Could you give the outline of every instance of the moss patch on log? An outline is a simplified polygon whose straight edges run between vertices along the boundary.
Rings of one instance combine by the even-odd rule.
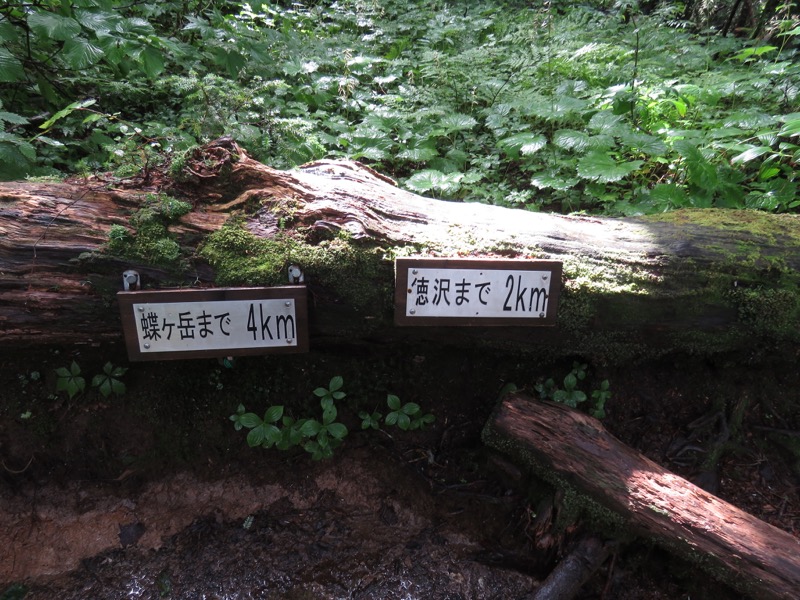
[[[284,285],[288,283],[287,268],[292,264],[298,265],[304,273],[305,281],[313,291],[317,287],[336,295],[335,302],[345,303],[353,310],[367,312],[372,315],[391,314],[394,281],[392,261],[387,258],[385,249],[368,246],[361,246],[343,235],[314,245],[286,233],[280,233],[273,238],[260,238],[247,231],[244,218],[232,218],[219,230],[211,234],[199,251],[199,256],[209,262],[216,274],[216,283],[220,285],[255,286]]]
[[[192,209],[190,204],[163,194],[147,194],[140,209],[131,216],[130,221],[133,232],[120,225],[113,225],[110,230],[107,251],[111,254],[118,257],[142,261],[148,264],[174,271],[184,270],[186,266],[186,258],[174,235],[170,232],[169,227]]]

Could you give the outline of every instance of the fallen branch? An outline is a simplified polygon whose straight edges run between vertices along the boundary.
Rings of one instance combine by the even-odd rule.
[[[672,473],[625,445],[606,431],[597,419],[560,404],[537,402],[522,394],[513,394],[506,397],[483,430],[486,443],[534,469],[541,476],[557,486],[568,485],[579,494],[586,506],[595,510],[593,517],[597,522],[599,512],[606,511],[609,522],[656,542],[671,551],[700,565],[716,578],[756,599],[785,600],[795,599],[800,588],[800,541],[788,533],[769,525]]]

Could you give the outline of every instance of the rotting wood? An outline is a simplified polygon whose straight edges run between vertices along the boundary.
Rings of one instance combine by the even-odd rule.
[[[403,190],[367,166],[345,161],[318,161],[293,171],[278,171],[253,160],[229,138],[199,148],[188,160],[180,183],[168,182],[161,190],[122,189],[96,179],[66,183],[17,182],[0,183],[0,344],[95,343],[122,339],[114,298],[123,269],[134,268],[144,274],[147,286],[214,285],[226,277],[225,285],[273,284],[285,280],[279,271],[258,282],[234,280],[223,261],[211,265],[196,252],[234,214],[240,215],[243,228],[255,237],[303,244],[303,256],[336,244],[352,247],[356,253],[374,249],[368,271],[363,260],[350,263],[330,253],[340,265],[310,266],[306,272],[312,293],[312,341],[432,341],[445,339],[452,344],[484,344],[548,356],[579,355],[600,362],[620,364],[673,352],[712,353],[800,343],[800,216],[724,210],[684,211],[654,217],[623,219],[552,215],[486,205],[431,200]],[[563,261],[564,275],[557,326],[534,332],[520,327],[398,329],[392,322],[392,255],[396,255],[515,257]],[[169,228],[187,256],[187,265],[176,276],[143,261],[112,257],[104,250],[112,224],[130,227],[130,215],[139,208],[146,192],[166,191],[175,196],[192,199],[193,210]]]
[[[670,472],[627,446],[608,433],[596,419],[569,407],[551,402],[538,402],[522,394],[511,394],[504,399],[484,428],[484,440],[488,445],[509,455],[555,485],[569,485],[585,499],[587,507],[601,507],[632,532],[655,542],[687,559],[694,561],[718,579],[757,600],[795,599],[800,585],[800,541],[791,535],[756,518]]]

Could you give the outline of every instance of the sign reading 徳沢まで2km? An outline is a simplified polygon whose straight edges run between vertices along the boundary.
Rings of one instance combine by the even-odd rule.
[[[552,261],[504,259],[469,259],[405,258],[396,260],[395,322],[399,325],[503,325],[526,326],[554,325],[562,273],[562,262]]]
[[[118,296],[127,348],[130,360],[155,360],[255,354],[304,352],[308,350],[307,292],[305,286],[283,286],[267,288],[218,288],[197,290],[144,291],[120,292]]]

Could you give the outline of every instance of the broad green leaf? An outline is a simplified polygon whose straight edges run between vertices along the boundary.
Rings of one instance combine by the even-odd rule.
[[[546,145],[547,141],[544,135],[530,132],[520,133],[510,136],[498,141],[497,145],[501,149],[511,158],[517,158],[521,155],[525,156],[534,154]]]
[[[17,27],[6,21],[2,21],[4,22],[0,22],[0,41],[7,42],[13,42],[17,40],[21,31],[21,29]]]
[[[630,148],[651,156],[664,156],[667,152],[667,148],[665,143],[657,137],[646,134],[635,132],[631,132],[620,135],[620,140],[622,144]]]
[[[438,187],[441,183],[445,175],[439,171],[435,170],[424,170],[416,173],[409,178],[406,182],[406,187],[415,192],[426,192]]]
[[[5,83],[10,83],[23,80],[25,77],[24,69],[21,62],[7,50],[0,46],[0,82]]]
[[[81,70],[94,64],[101,60],[104,56],[103,50],[90,42],[85,37],[76,37],[64,42],[62,57],[72,69]]]
[[[387,395],[387,403],[390,408],[395,411],[401,408],[401,402],[398,396],[391,394]]]
[[[334,422],[337,416],[338,412],[335,406],[331,404],[331,406],[326,407],[323,411],[322,419],[323,425],[328,425]]]
[[[332,423],[328,425],[327,429],[330,435],[334,438],[338,440],[342,439],[347,435],[348,431],[345,425],[341,423]]]
[[[50,146],[57,147],[62,147],[66,145],[59,141],[44,135],[40,135],[36,137],[36,141]]]
[[[333,392],[339,390],[343,387],[343,377],[339,376],[335,376],[330,380],[329,385],[329,391]]]
[[[142,71],[151,79],[158,77],[165,69],[165,65],[164,58],[161,52],[152,46],[146,46],[140,54],[140,59],[142,67]]]
[[[435,149],[427,147],[419,147],[415,148],[407,148],[397,154],[398,158],[415,162],[424,162],[438,156],[438,153]]]
[[[786,122],[780,130],[779,133],[780,136],[794,137],[800,135],[800,117]]]
[[[312,437],[316,436],[319,432],[322,426],[319,422],[313,419],[308,419],[310,420],[305,421],[299,429],[303,436],[308,437]]]
[[[319,387],[313,390],[313,394],[321,398],[327,396],[329,393],[327,389],[322,387]]]
[[[563,130],[556,131],[553,137],[553,143],[559,147],[568,150],[573,150],[577,152],[584,152],[588,147],[589,136],[586,132],[565,129]]]
[[[759,173],[758,177],[759,181],[765,181],[777,176],[781,173],[780,169],[776,167],[769,167],[767,168],[763,168]]]
[[[420,411],[420,407],[418,403],[409,402],[402,406],[402,412],[407,415],[412,416],[416,414]]]
[[[468,115],[458,113],[454,113],[446,116],[440,121],[439,125],[444,128],[446,133],[471,129],[478,124],[474,118]]]
[[[775,125],[777,120],[774,116],[754,110],[750,111],[736,113],[725,118],[724,123],[724,127],[736,127],[747,130],[757,130],[771,125]]]
[[[244,426],[249,428],[253,428],[259,425],[263,422],[261,418],[256,414],[251,412],[242,414],[239,418],[239,422]]]
[[[772,149],[766,146],[756,146],[744,151],[731,159],[731,163],[747,163],[767,153],[772,152]]]
[[[250,447],[255,447],[260,446],[263,442],[266,436],[266,431],[265,427],[263,423],[262,423],[252,429],[248,434],[246,440]]]
[[[583,178],[604,183],[619,181],[642,166],[643,162],[638,160],[618,163],[607,153],[600,151],[592,151],[578,161],[577,174]]]
[[[610,134],[600,133],[600,134],[589,136],[587,139],[587,146],[589,150],[600,150],[607,151],[613,149],[616,145],[614,137]]]
[[[651,190],[649,195],[652,201],[660,204],[666,208],[678,208],[688,206],[689,200],[685,190],[681,187],[675,184],[658,184]]]
[[[43,38],[60,41],[68,41],[72,40],[81,33],[81,28],[79,23],[75,19],[42,10],[38,10],[29,15],[27,22],[30,29]]]
[[[564,177],[557,174],[547,173],[539,173],[531,179],[531,185],[539,189],[554,189],[560,191],[564,191],[572,188],[580,181],[576,178]]]
[[[264,435],[264,440],[263,444],[269,447],[276,444],[280,442],[283,437],[282,431],[274,425],[269,425],[265,424],[264,427],[265,432]]]
[[[274,423],[280,420],[283,415],[284,409],[283,405],[276,405],[268,408],[265,413],[263,420],[268,423]]]
[[[365,147],[352,155],[355,158],[366,158],[375,161],[380,161],[385,159],[389,157],[389,153],[377,147]]]
[[[599,133],[606,133],[612,135],[619,135],[627,130],[620,125],[623,120],[623,116],[614,114],[611,110],[605,110],[597,113],[589,120],[588,127]]]

